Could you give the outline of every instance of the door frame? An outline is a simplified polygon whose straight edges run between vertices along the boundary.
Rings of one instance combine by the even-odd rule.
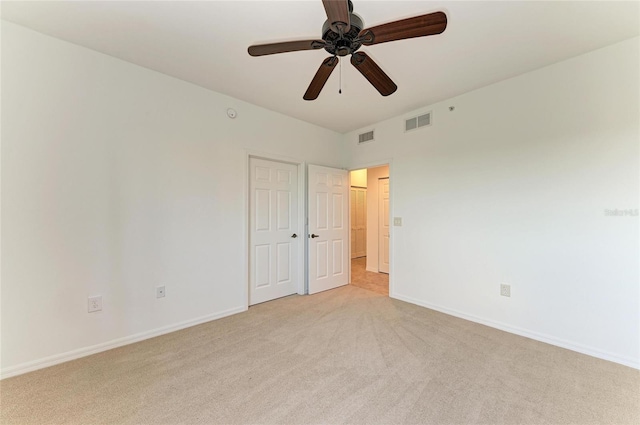
[[[394,192],[395,180],[393,177],[394,168],[392,159],[386,159],[388,160],[383,160],[352,165],[348,169],[349,172],[356,170],[372,168],[388,165],[389,169],[389,216],[390,220],[389,229],[389,275],[389,298],[396,298],[395,294],[394,275],[394,251],[393,247],[395,242],[393,223],[394,209]],[[348,278],[350,284],[351,282],[351,261],[349,261],[348,269],[349,273]],[[348,217],[349,221],[349,228],[351,225],[351,206],[349,202],[349,213]],[[351,236],[349,231],[349,252],[351,249]],[[351,185],[351,181],[349,181],[349,188]]]
[[[298,177],[298,227],[302,240],[306,240],[306,218],[307,214],[306,207],[306,163],[300,159],[280,155],[252,150],[245,150],[243,196],[244,223],[243,228],[244,276],[243,294],[245,302],[245,308],[249,308],[250,264],[250,206],[250,159],[254,158],[277,162],[288,163],[296,166]],[[300,243],[293,261],[297,261],[300,266],[297,271],[297,293],[304,296],[306,289],[306,243]]]

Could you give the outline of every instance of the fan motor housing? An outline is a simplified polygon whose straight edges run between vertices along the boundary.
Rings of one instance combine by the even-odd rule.
[[[349,31],[341,35],[330,28],[332,23],[327,20],[323,25],[322,32],[322,39],[326,42],[325,49],[328,52],[333,55],[344,56],[351,54],[356,51],[361,47],[362,43],[356,40],[364,25],[360,17],[350,12],[350,27]]]

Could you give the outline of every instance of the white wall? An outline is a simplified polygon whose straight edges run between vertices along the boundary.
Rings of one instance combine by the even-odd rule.
[[[341,166],[342,155],[341,135],[193,85],[11,24],[2,22],[2,300],[1,309],[2,339],[1,366],[4,377],[135,339],[246,309],[246,175],[247,149],[326,165]],[[103,312],[87,314],[87,296],[102,294],[104,301]],[[155,286],[166,285],[166,299],[155,299]],[[235,121],[225,116],[228,106],[239,111]]]
[[[360,169],[358,170],[354,170],[350,171],[350,185],[363,188],[367,188],[367,169]]]
[[[345,135],[352,166],[392,158],[392,216],[403,217],[403,227],[392,227],[392,296],[562,346],[640,368],[639,217],[606,217],[605,209],[637,209],[639,205],[639,38],[635,38],[408,113],[406,118],[432,109],[434,125],[408,133],[403,133],[403,116],[375,124],[376,142],[357,146],[357,131]],[[511,298],[499,296],[499,284],[511,284]]]
[[[373,272],[378,272],[379,256],[379,179],[389,177],[389,166],[385,165],[379,167],[369,168],[367,175],[367,249],[366,270]]]

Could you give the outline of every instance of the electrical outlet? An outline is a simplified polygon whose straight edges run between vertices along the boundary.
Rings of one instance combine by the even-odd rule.
[[[165,286],[160,286],[156,287],[156,298],[161,298],[165,297],[166,293],[165,290]]]
[[[500,287],[500,294],[501,296],[510,297],[510,285],[506,284],[501,284]]]
[[[400,217],[394,217],[393,220],[393,225],[396,226],[402,226],[402,218]]]
[[[95,296],[93,297],[89,297],[88,300],[88,313],[100,311],[102,310],[102,296]]]

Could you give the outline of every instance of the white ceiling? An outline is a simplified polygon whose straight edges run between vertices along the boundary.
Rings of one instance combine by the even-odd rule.
[[[2,2],[2,18],[33,29],[181,79],[218,92],[339,132],[354,130],[531,70],[638,35],[640,2],[586,2],[384,1],[354,0],[354,10],[364,21],[365,27],[442,9],[448,16],[448,28],[442,35],[392,42],[363,48],[398,85],[397,93],[383,98],[346,60],[342,61],[342,95],[338,94],[340,68],[335,70],[316,101],[304,101],[302,97],[321,62],[328,55],[324,50],[296,52],[260,57],[249,57],[247,47],[252,44],[287,40],[320,38],[321,27],[326,17],[321,0],[279,1],[194,1],[160,1]]]

